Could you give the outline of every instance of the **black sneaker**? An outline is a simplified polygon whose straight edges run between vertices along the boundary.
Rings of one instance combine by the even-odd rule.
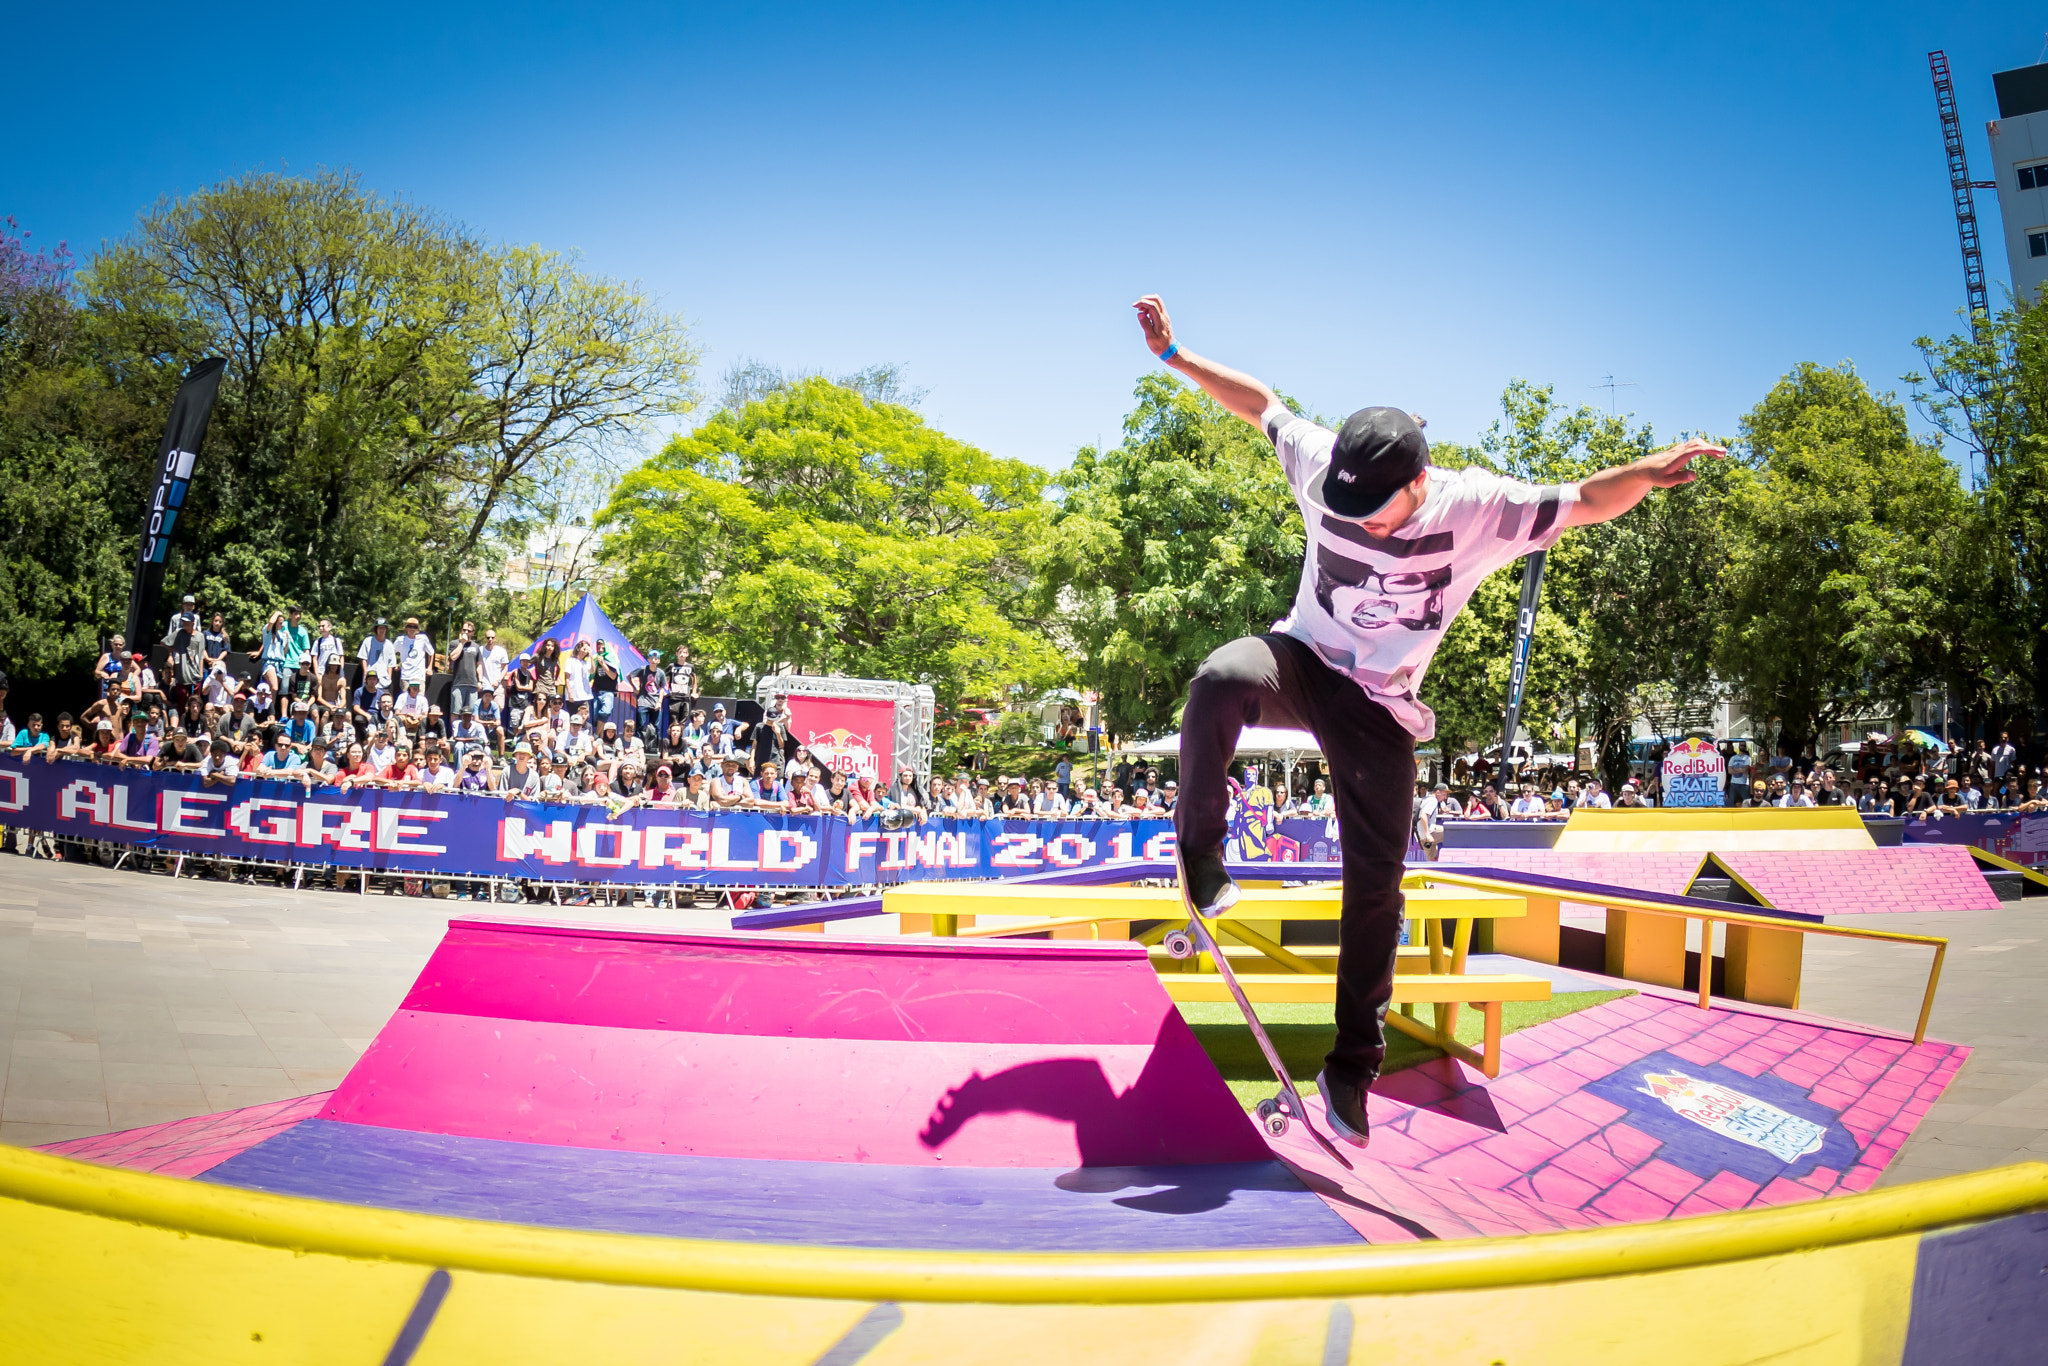
[[[1205,919],[1213,917],[1238,903],[1240,892],[1227,870],[1220,849],[1184,857],[1183,874],[1186,879],[1188,896],[1198,913]]]
[[[1325,1101],[1328,1121],[1336,1136],[1358,1147],[1366,1147],[1369,1142],[1369,1122],[1366,1105],[1369,1084],[1359,1085],[1330,1082],[1326,1069],[1317,1075],[1316,1086]]]

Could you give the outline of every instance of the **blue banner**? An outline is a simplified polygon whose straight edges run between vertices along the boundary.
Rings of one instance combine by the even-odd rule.
[[[195,775],[121,768],[73,760],[47,761],[0,757],[0,825],[173,853],[385,872],[580,882],[756,887],[830,888],[934,879],[993,878],[1130,861],[1157,864],[1170,877],[1175,844],[1170,821],[941,820],[889,830],[877,819],[749,813],[696,813],[668,807],[634,808],[614,815],[605,805],[516,801],[463,794],[304,786],[290,781],[237,779],[232,785],[208,785]],[[1323,821],[1301,823],[1320,835]]]

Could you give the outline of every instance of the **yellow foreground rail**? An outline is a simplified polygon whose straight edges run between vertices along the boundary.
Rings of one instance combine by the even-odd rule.
[[[567,1281],[760,1295],[942,1302],[1135,1304],[1339,1295],[1394,1294],[1564,1282],[1757,1258],[1908,1234],[2048,1207],[2048,1164],[2029,1163],[1851,1196],[1748,1211],[1552,1234],[1399,1244],[1157,1253],[1013,1253],[869,1249],[669,1238],[546,1229],[330,1203],[101,1167],[22,1149],[0,1148],[0,1230],[16,1259],[26,1250],[12,1238],[25,1205],[89,1215],[123,1224],[314,1255]],[[72,1270],[88,1277],[103,1249],[98,1243],[75,1248]]]

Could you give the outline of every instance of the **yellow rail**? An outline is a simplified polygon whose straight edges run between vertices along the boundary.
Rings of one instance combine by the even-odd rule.
[[[591,1233],[482,1222],[329,1203],[101,1167],[25,1150],[0,1148],[0,1203],[9,1199],[192,1234],[306,1253],[569,1281],[783,1296],[900,1301],[1008,1303],[1155,1303],[1404,1293],[1541,1284],[1731,1262],[1915,1233],[2048,1207],[2048,1164],[2028,1163],[1865,1194],[1745,1212],[1543,1235],[1373,1246],[1142,1254],[977,1253],[815,1247]]]
[[[1706,922],[1709,934],[1713,923],[1741,925],[1776,931],[1929,946],[1935,951],[1912,1043],[1923,1043],[1948,943],[1947,938],[1906,933],[1812,923],[1732,911],[1709,911],[1608,894],[1578,893],[1501,878],[1452,872],[1442,873],[1433,869],[1406,873],[1402,882],[1441,882],[1476,890],[1496,891]],[[1702,955],[1701,1006],[1707,1005],[1711,939]]]

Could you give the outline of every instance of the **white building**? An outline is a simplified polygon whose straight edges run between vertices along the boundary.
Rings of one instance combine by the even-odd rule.
[[[1995,73],[1993,79],[2000,117],[1987,126],[2014,297],[2025,306],[2035,301],[2048,277],[2048,63]]]

